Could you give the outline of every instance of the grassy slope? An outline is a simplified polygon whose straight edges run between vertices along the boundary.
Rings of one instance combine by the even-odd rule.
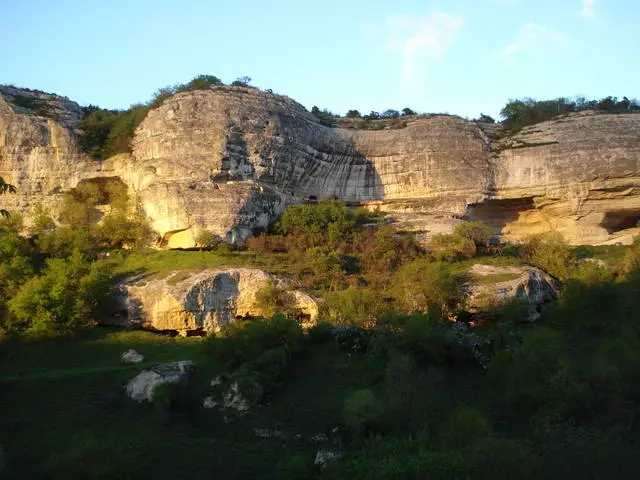
[[[278,463],[294,454],[302,454],[312,459],[319,447],[346,449],[337,444],[341,435],[330,433],[342,423],[344,399],[353,391],[371,385],[373,371],[362,356],[337,349],[334,343],[311,346],[295,362],[279,386],[261,405],[242,417],[231,417],[225,422],[217,411],[201,409],[168,413],[151,404],[137,404],[126,397],[123,386],[146,366],[172,360],[195,359],[201,367],[195,378],[204,384],[215,375],[215,367],[202,356],[199,338],[172,338],[144,332],[131,332],[112,329],[97,329],[75,342],[47,343],[24,345],[2,345],[0,352],[0,443],[4,452],[2,478],[141,478],[275,478]],[[433,380],[429,375],[418,380],[422,384],[410,422],[430,428],[436,427],[458,401],[468,401],[481,390],[477,373],[458,370],[453,375],[443,366]],[[146,355],[147,361],[142,365],[131,366],[119,364],[119,354],[131,347]],[[278,438],[260,438],[255,429],[282,432]],[[330,439],[319,444],[313,437],[319,434],[329,435]]]
[[[297,362],[291,373],[284,381],[287,387],[267,400],[266,405],[241,418],[224,423],[215,411],[198,409],[192,414],[166,414],[147,404],[138,405],[126,398],[122,387],[146,365],[180,359],[196,359],[202,365],[198,338],[169,338],[148,333],[100,329],[75,342],[3,346],[0,376],[0,440],[4,452],[3,478],[116,478],[165,478],[269,478],[275,471],[278,461],[295,452],[315,455],[315,446],[309,437],[322,432],[328,432],[340,422],[343,398],[347,390],[359,386],[358,364],[350,361],[346,355],[319,348]],[[119,354],[132,347],[146,355],[148,360],[141,366],[120,365]],[[254,433],[254,428],[278,429],[288,436],[287,441],[259,438]]]

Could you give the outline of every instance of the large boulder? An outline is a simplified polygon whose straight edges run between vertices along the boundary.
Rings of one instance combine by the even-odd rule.
[[[466,303],[466,310],[472,313],[478,313],[501,305],[509,301],[518,300],[527,305],[528,309],[528,319],[533,321],[539,318],[542,307],[557,298],[559,286],[558,282],[551,276],[540,269],[530,266],[499,266],[480,264],[474,264],[469,272],[469,282],[465,285]]]
[[[126,392],[129,397],[137,402],[152,401],[154,392],[157,387],[164,384],[178,383],[186,379],[191,371],[195,368],[195,362],[187,360],[185,361],[178,361],[159,365],[148,370],[144,370],[128,383],[126,387]]]
[[[290,302],[308,322],[313,323],[318,315],[318,304],[317,299],[296,288],[292,281],[279,279],[259,269],[241,268],[234,269],[206,270],[197,272],[181,271],[171,272],[163,276],[149,279],[141,277],[132,278],[121,284],[119,289],[123,310],[127,311],[126,318],[122,320],[127,324],[158,330],[170,330],[186,333],[193,331],[214,332],[233,321],[238,317],[258,316],[264,313],[256,302],[256,292],[273,285],[289,297]]]

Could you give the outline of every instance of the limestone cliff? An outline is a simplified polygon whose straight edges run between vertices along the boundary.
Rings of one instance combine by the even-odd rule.
[[[90,160],[76,148],[74,114],[57,115],[66,120],[58,122],[10,104],[12,96],[0,88],[0,175],[17,186],[19,194],[0,198],[3,207],[26,212],[37,203],[54,204],[58,194],[81,181],[99,177],[119,177],[129,186],[138,206],[149,218],[167,246],[188,247],[199,229],[206,229],[229,241],[242,241],[257,227],[265,227],[288,204],[332,198],[379,208],[389,213],[400,228],[428,233],[448,231],[461,219],[483,219],[506,240],[517,241],[532,233],[557,229],[573,243],[602,243],[628,240],[640,215],[640,114],[613,115],[584,112],[526,128],[517,135],[496,141],[489,127],[446,115],[408,117],[405,129],[361,130],[323,127],[298,102],[249,87],[221,87],[177,94],[149,113],[136,132],[132,155],[120,155],[101,162]],[[66,108],[73,113],[78,105],[69,103]]]
[[[295,287],[291,281],[279,279],[261,270],[245,268],[219,270],[205,270],[197,272],[179,271],[171,272],[163,277],[150,279],[140,278],[132,278],[120,285],[120,294],[116,296],[128,314],[119,322],[157,330],[173,330],[184,333],[197,330],[213,332],[232,322],[238,317],[263,315],[262,307],[256,302],[256,293],[272,283],[287,295],[293,308],[298,310],[311,323],[315,322],[318,312],[317,300]]]

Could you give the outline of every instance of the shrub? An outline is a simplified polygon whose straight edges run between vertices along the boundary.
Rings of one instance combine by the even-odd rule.
[[[136,248],[143,248],[151,243],[153,236],[153,232],[147,219],[141,215],[137,215],[130,217],[123,213],[116,213],[105,216],[95,230],[97,239],[110,248],[122,248],[125,246]]]
[[[296,316],[297,312],[295,306],[295,299],[292,292],[287,291],[283,288],[278,288],[274,282],[270,281],[268,285],[257,291],[256,290],[254,305],[257,309],[261,311],[261,314],[267,317],[272,317],[277,314],[289,316]]]
[[[333,327],[331,324],[324,322],[320,322],[308,329],[307,329],[306,333],[308,342],[312,344],[322,344],[328,342],[334,338]]]
[[[452,412],[440,431],[440,442],[444,447],[456,449],[466,447],[487,439],[492,436],[492,428],[490,423],[481,413],[474,409],[467,407],[457,407]]]
[[[355,219],[353,213],[346,206],[343,202],[336,200],[324,200],[315,205],[299,205],[287,207],[279,222],[280,228],[285,234],[296,232],[308,233],[328,233],[330,244],[334,245],[355,227]]]
[[[91,313],[96,309],[101,298],[108,292],[110,275],[106,264],[95,263],[90,264],[77,252],[67,259],[49,259],[42,275],[30,279],[20,288],[8,305],[18,324],[27,334],[40,337],[54,337],[71,335],[81,328],[88,325]]]
[[[364,289],[349,288],[344,290],[327,293],[320,308],[320,318],[324,321],[335,325],[344,324],[350,324],[362,327],[366,327],[375,325],[378,319],[387,307],[380,293]]]
[[[375,423],[383,411],[381,403],[376,398],[370,389],[363,389],[355,392],[346,399],[344,409],[344,417],[346,426],[357,435],[363,433]]]
[[[218,242],[216,236],[212,233],[203,229],[199,229],[194,239],[196,246],[201,249],[211,249],[217,246]]]
[[[86,229],[77,229],[65,227],[60,227],[51,233],[42,235],[38,239],[38,245],[41,252],[56,257],[66,258],[70,256],[76,251],[83,252],[86,257],[93,257],[96,252],[96,241],[93,235]]]
[[[428,242],[428,249],[437,260],[451,262],[455,260],[470,258],[474,256],[476,252],[476,246],[473,240],[457,234],[434,234]]]
[[[399,304],[407,312],[426,311],[432,308],[448,311],[453,310],[457,303],[460,295],[458,281],[453,274],[450,268],[445,264],[437,262],[430,262],[424,259],[420,259],[409,263],[400,268],[394,278],[392,291]]]
[[[571,275],[572,266],[571,261],[571,249],[564,240],[561,234],[554,232],[549,232],[532,237],[520,247],[520,254],[525,261],[543,270],[561,280],[567,280]]]
[[[311,478],[313,478],[313,459],[306,455],[298,453],[290,456],[280,461],[277,466],[277,471],[276,478],[279,480],[301,480]]]
[[[300,349],[303,334],[300,325],[294,320],[281,315],[276,315],[270,319],[258,319],[242,324],[237,323],[226,326],[218,336],[209,336],[205,343],[205,350],[211,354],[217,359],[228,366],[233,367],[246,363],[254,362],[264,351],[283,346],[287,346],[290,352],[295,352]]]
[[[472,222],[466,222],[458,224],[454,229],[454,234],[468,239],[474,242],[476,246],[486,246],[493,236],[492,230],[485,224],[479,221],[474,221]]]
[[[335,290],[343,285],[344,279],[344,264],[343,260],[337,251],[319,247],[312,247],[306,251],[307,260],[310,264],[314,279],[327,286],[331,290]]]

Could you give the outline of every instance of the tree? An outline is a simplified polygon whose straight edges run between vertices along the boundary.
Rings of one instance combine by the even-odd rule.
[[[453,234],[436,234],[432,236],[428,243],[428,249],[437,260],[453,262],[454,260],[470,258],[474,256],[476,252],[476,246],[473,240],[455,233]]]
[[[355,110],[349,110],[346,114],[346,118],[360,118],[361,116],[360,112],[359,111],[354,109]]]
[[[417,114],[411,109],[407,107],[406,106],[403,110],[402,108],[402,115],[405,116],[409,116]]]
[[[445,311],[450,310],[455,307],[460,295],[458,281],[448,265],[438,262],[430,262],[424,259],[420,259],[406,264],[400,268],[394,279],[392,291],[401,307],[409,312],[422,311],[428,311],[431,307]]]
[[[0,179],[0,195],[7,193],[15,193],[16,191],[15,187],[11,184],[7,184],[1,176]],[[8,211],[4,209],[0,209],[0,216],[4,217],[8,217],[9,215]]]
[[[391,109],[387,109],[382,113],[382,117],[385,118],[397,118],[400,116],[400,112],[399,112],[396,110]]]
[[[572,269],[571,261],[572,257],[570,248],[560,233],[556,232],[549,232],[531,237],[528,242],[524,243],[521,247],[520,254],[527,262],[543,270],[561,280],[565,280],[570,277]]]
[[[456,234],[473,241],[476,246],[486,246],[494,235],[491,229],[481,221],[474,221],[472,222],[464,222],[457,225],[454,229],[454,234]]]
[[[233,83],[232,81],[232,86],[248,86],[252,79],[248,76],[241,76],[243,77],[238,77]]]
[[[194,239],[196,246],[200,249],[210,249],[216,247],[219,242],[214,234],[204,229],[200,229],[197,233]]]
[[[43,274],[28,280],[8,303],[9,308],[18,324],[27,334],[39,337],[58,337],[71,335],[80,328],[89,325],[89,317],[96,308],[102,297],[108,292],[109,278],[109,265],[101,263],[90,264],[77,250],[69,259],[49,259]]]

